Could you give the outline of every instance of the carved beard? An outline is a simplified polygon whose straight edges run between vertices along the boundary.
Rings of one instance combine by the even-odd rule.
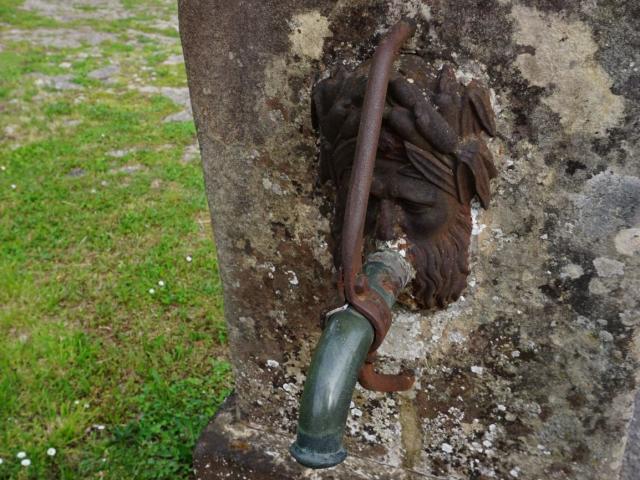
[[[468,252],[472,227],[469,205],[461,204],[455,218],[450,223],[448,229],[420,244],[413,244],[408,253],[416,272],[416,276],[413,283],[414,298],[420,308],[442,308],[452,302],[457,300],[467,284],[466,278],[470,272],[469,267]]]

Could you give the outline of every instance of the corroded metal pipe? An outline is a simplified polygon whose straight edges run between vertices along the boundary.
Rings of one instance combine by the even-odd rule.
[[[315,350],[305,384],[300,407],[297,437],[290,450],[292,454],[299,463],[312,468],[327,468],[342,462],[347,456],[342,440],[355,383],[374,339],[374,331],[369,321],[350,306],[331,316]],[[406,260],[396,251],[386,250],[369,255],[363,270],[371,288],[384,299],[389,308],[393,305],[399,292],[412,278],[413,270]]]

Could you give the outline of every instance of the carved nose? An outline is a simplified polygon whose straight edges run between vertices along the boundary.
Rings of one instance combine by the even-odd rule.
[[[395,220],[393,213],[394,213],[394,207],[393,202],[386,200],[381,200],[378,206],[378,213],[376,221],[376,238],[383,241],[389,241],[395,238],[394,232]]]

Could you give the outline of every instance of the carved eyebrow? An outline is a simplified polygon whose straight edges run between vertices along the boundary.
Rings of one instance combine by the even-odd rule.
[[[431,152],[423,150],[410,143],[405,141],[405,149],[408,158],[415,170],[422,174],[423,178],[454,197],[457,198],[457,191],[454,176],[454,166],[453,161],[445,156],[437,155]]]

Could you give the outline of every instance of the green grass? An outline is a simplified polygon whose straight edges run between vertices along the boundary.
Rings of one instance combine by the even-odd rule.
[[[19,8],[23,2],[22,0],[0,0],[0,20],[4,23],[22,28],[47,27],[54,27],[59,24],[53,19],[36,14]]]
[[[128,87],[136,74],[138,85],[186,86],[184,66],[161,63],[181,50],[176,36],[153,25],[175,13],[175,1],[123,1],[135,14],[129,19],[102,22],[100,29],[118,36],[95,47],[59,48],[11,40],[10,29],[98,27],[95,19],[58,22],[20,8],[19,0],[0,0],[0,187],[0,459],[0,479],[189,479],[191,452],[198,435],[231,388],[221,292],[199,161],[182,162],[184,149],[196,141],[193,122],[163,123],[165,117],[181,109],[167,98]],[[110,84],[89,78],[89,72],[114,62],[122,69]],[[69,74],[80,90],[56,90],[39,78]],[[140,42],[132,29],[166,35],[168,42]],[[16,454],[25,451],[32,465],[23,467]],[[124,157],[112,156],[115,150],[125,151]],[[57,450],[54,457],[46,453],[51,446]]]

